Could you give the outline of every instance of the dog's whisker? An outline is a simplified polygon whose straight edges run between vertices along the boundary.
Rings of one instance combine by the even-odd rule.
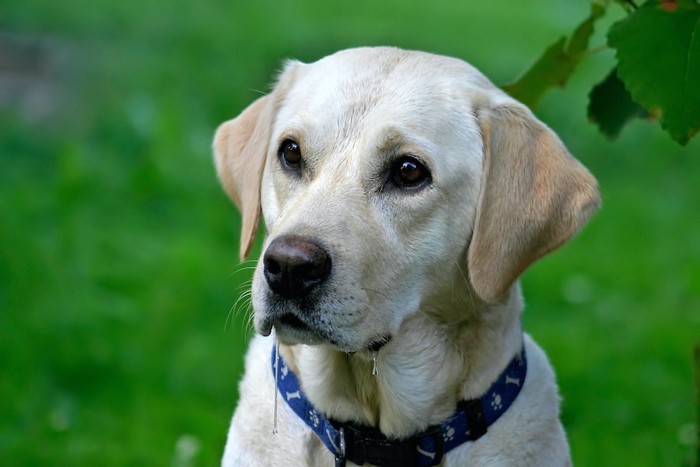
[[[262,96],[264,96],[268,94],[269,93],[258,89],[253,88],[249,88],[250,91],[258,94]]]
[[[248,340],[252,337],[255,332],[254,321],[254,310],[252,302],[252,290],[246,294],[248,297],[246,301],[246,306],[244,311],[246,314],[246,325],[243,330],[244,334],[243,335],[244,339]]]
[[[459,271],[461,276],[464,281],[465,285],[469,288],[470,288],[469,282],[465,274],[458,261],[454,261],[455,266],[456,266]]]
[[[455,290],[454,278],[454,274],[453,273],[450,277],[451,289],[450,288],[451,294],[451,298],[450,303],[453,304],[454,304]]]
[[[460,274],[464,281],[466,288],[468,294],[471,302],[471,311],[476,310],[476,302],[474,298],[472,288],[469,281],[459,263],[459,262],[455,261],[454,263],[458,270],[459,270]]]
[[[244,281],[237,287],[237,289],[241,293],[246,290],[251,290],[252,283],[252,279]]]
[[[228,329],[229,324],[231,320],[231,315],[232,317],[234,306],[236,305],[233,305],[229,310],[226,316],[225,322],[224,325],[224,331],[227,331]]]
[[[247,310],[247,321],[246,325],[244,329],[244,334],[243,336],[245,340],[249,340],[255,332],[254,327],[254,314],[253,310],[252,303],[249,303]]]
[[[233,277],[239,274],[244,273],[248,273],[249,271],[253,271],[255,270],[257,266],[257,262],[255,262],[251,265],[249,265],[251,263],[247,261],[248,265],[245,264],[240,265],[233,270],[229,275],[229,277]]]
[[[224,329],[227,329],[229,324],[234,316],[239,313],[243,309],[250,310],[252,307],[252,291],[249,287],[240,293],[238,298],[235,303],[231,307],[227,315]]]
[[[367,292],[369,292],[379,295],[388,300],[391,298],[386,294],[374,289],[366,288],[365,286],[364,290]]]

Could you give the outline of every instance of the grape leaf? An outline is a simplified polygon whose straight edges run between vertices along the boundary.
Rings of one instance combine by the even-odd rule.
[[[680,145],[685,145],[700,129],[700,5],[692,0],[649,0],[629,16],[612,26],[608,34],[608,44],[615,49],[618,60],[618,74],[635,101],[639,103],[652,115],[660,118],[661,125]]]
[[[593,3],[589,17],[580,24],[574,32],[568,42],[566,37],[562,37],[552,44],[526,72],[514,82],[503,86],[503,89],[513,97],[532,108],[536,106],[547,89],[554,86],[564,86],[587,50],[589,40],[593,32],[594,23],[605,13],[605,8]]]
[[[588,118],[598,126],[601,132],[611,139],[616,138],[625,124],[634,118],[648,116],[647,112],[638,104],[634,102],[617,75],[617,70],[613,69],[603,81],[594,87],[589,95]]]

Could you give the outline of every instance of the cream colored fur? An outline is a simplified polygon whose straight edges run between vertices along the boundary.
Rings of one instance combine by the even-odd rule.
[[[223,460],[225,466],[333,466],[333,456],[280,398],[277,435],[272,435],[274,390],[270,356],[275,337],[282,343],[281,352],[297,374],[309,401],[329,417],[377,426],[388,436],[407,437],[451,416],[458,400],[481,396],[525,342],[528,361],[527,381],[514,404],[478,441],[466,443],[447,454],[443,465],[561,466],[570,464],[568,443],[559,420],[559,402],[554,374],[543,352],[521,329],[522,302],[517,277],[528,265],[570,238],[599,206],[596,180],[567,151],[552,131],[536,119],[528,109],[503,93],[474,68],[456,59],[390,48],[365,48],[342,51],[310,65],[288,61],[272,93],[256,101],[238,117],[221,125],[214,142],[217,170],[224,187],[242,212],[241,257],[249,253],[262,212],[267,233],[265,248],[274,238],[291,233],[319,240],[332,255],[332,272],[307,322],[316,332],[302,336],[274,324],[271,293],[260,260],[253,280],[253,305],[258,336],[250,343],[238,406],[232,421]],[[396,155],[415,155],[427,164],[433,177],[430,186],[410,192],[382,189],[383,167]],[[304,160],[301,178],[290,176],[280,165],[277,150],[286,138],[299,142]],[[378,352],[378,375],[372,376],[370,345],[388,334],[392,340]]]

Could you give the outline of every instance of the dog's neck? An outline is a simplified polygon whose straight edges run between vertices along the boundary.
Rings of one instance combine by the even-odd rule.
[[[373,374],[373,356],[370,350],[348,355],[330,346],[311,346],[299,345],[281,348],[282,354],[298,376],[305,393],[314,406],[330,418],[340,421],[349,421],[377,427],[387,436],[407,437],[443,421],[453,413],[459,400],[480,397],[522,346],[522,334],[519,316],[522,307],[519,288],[516,284],[500,304],[475,303],[469,296],[464,300],[455,301],[453,296],[449,301],[450,310],[421,310],[406,318],[397,333],[376,355],[377,375]]]

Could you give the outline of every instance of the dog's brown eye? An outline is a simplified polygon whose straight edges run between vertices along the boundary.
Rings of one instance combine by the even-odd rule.
[[[398,159],[392,166],[390,176],[390,182],[400,188],[417,188],[421,187],[430,181],[430,173],[424,165],[413,157],[405,156]]]
[[[284,165],[289,168],[293,170],[298,170],[301,168],[302,158],[301,151],[299,145],[295,141],[289,140],[285,140],[281,145],[279,151],[279,156]]]

